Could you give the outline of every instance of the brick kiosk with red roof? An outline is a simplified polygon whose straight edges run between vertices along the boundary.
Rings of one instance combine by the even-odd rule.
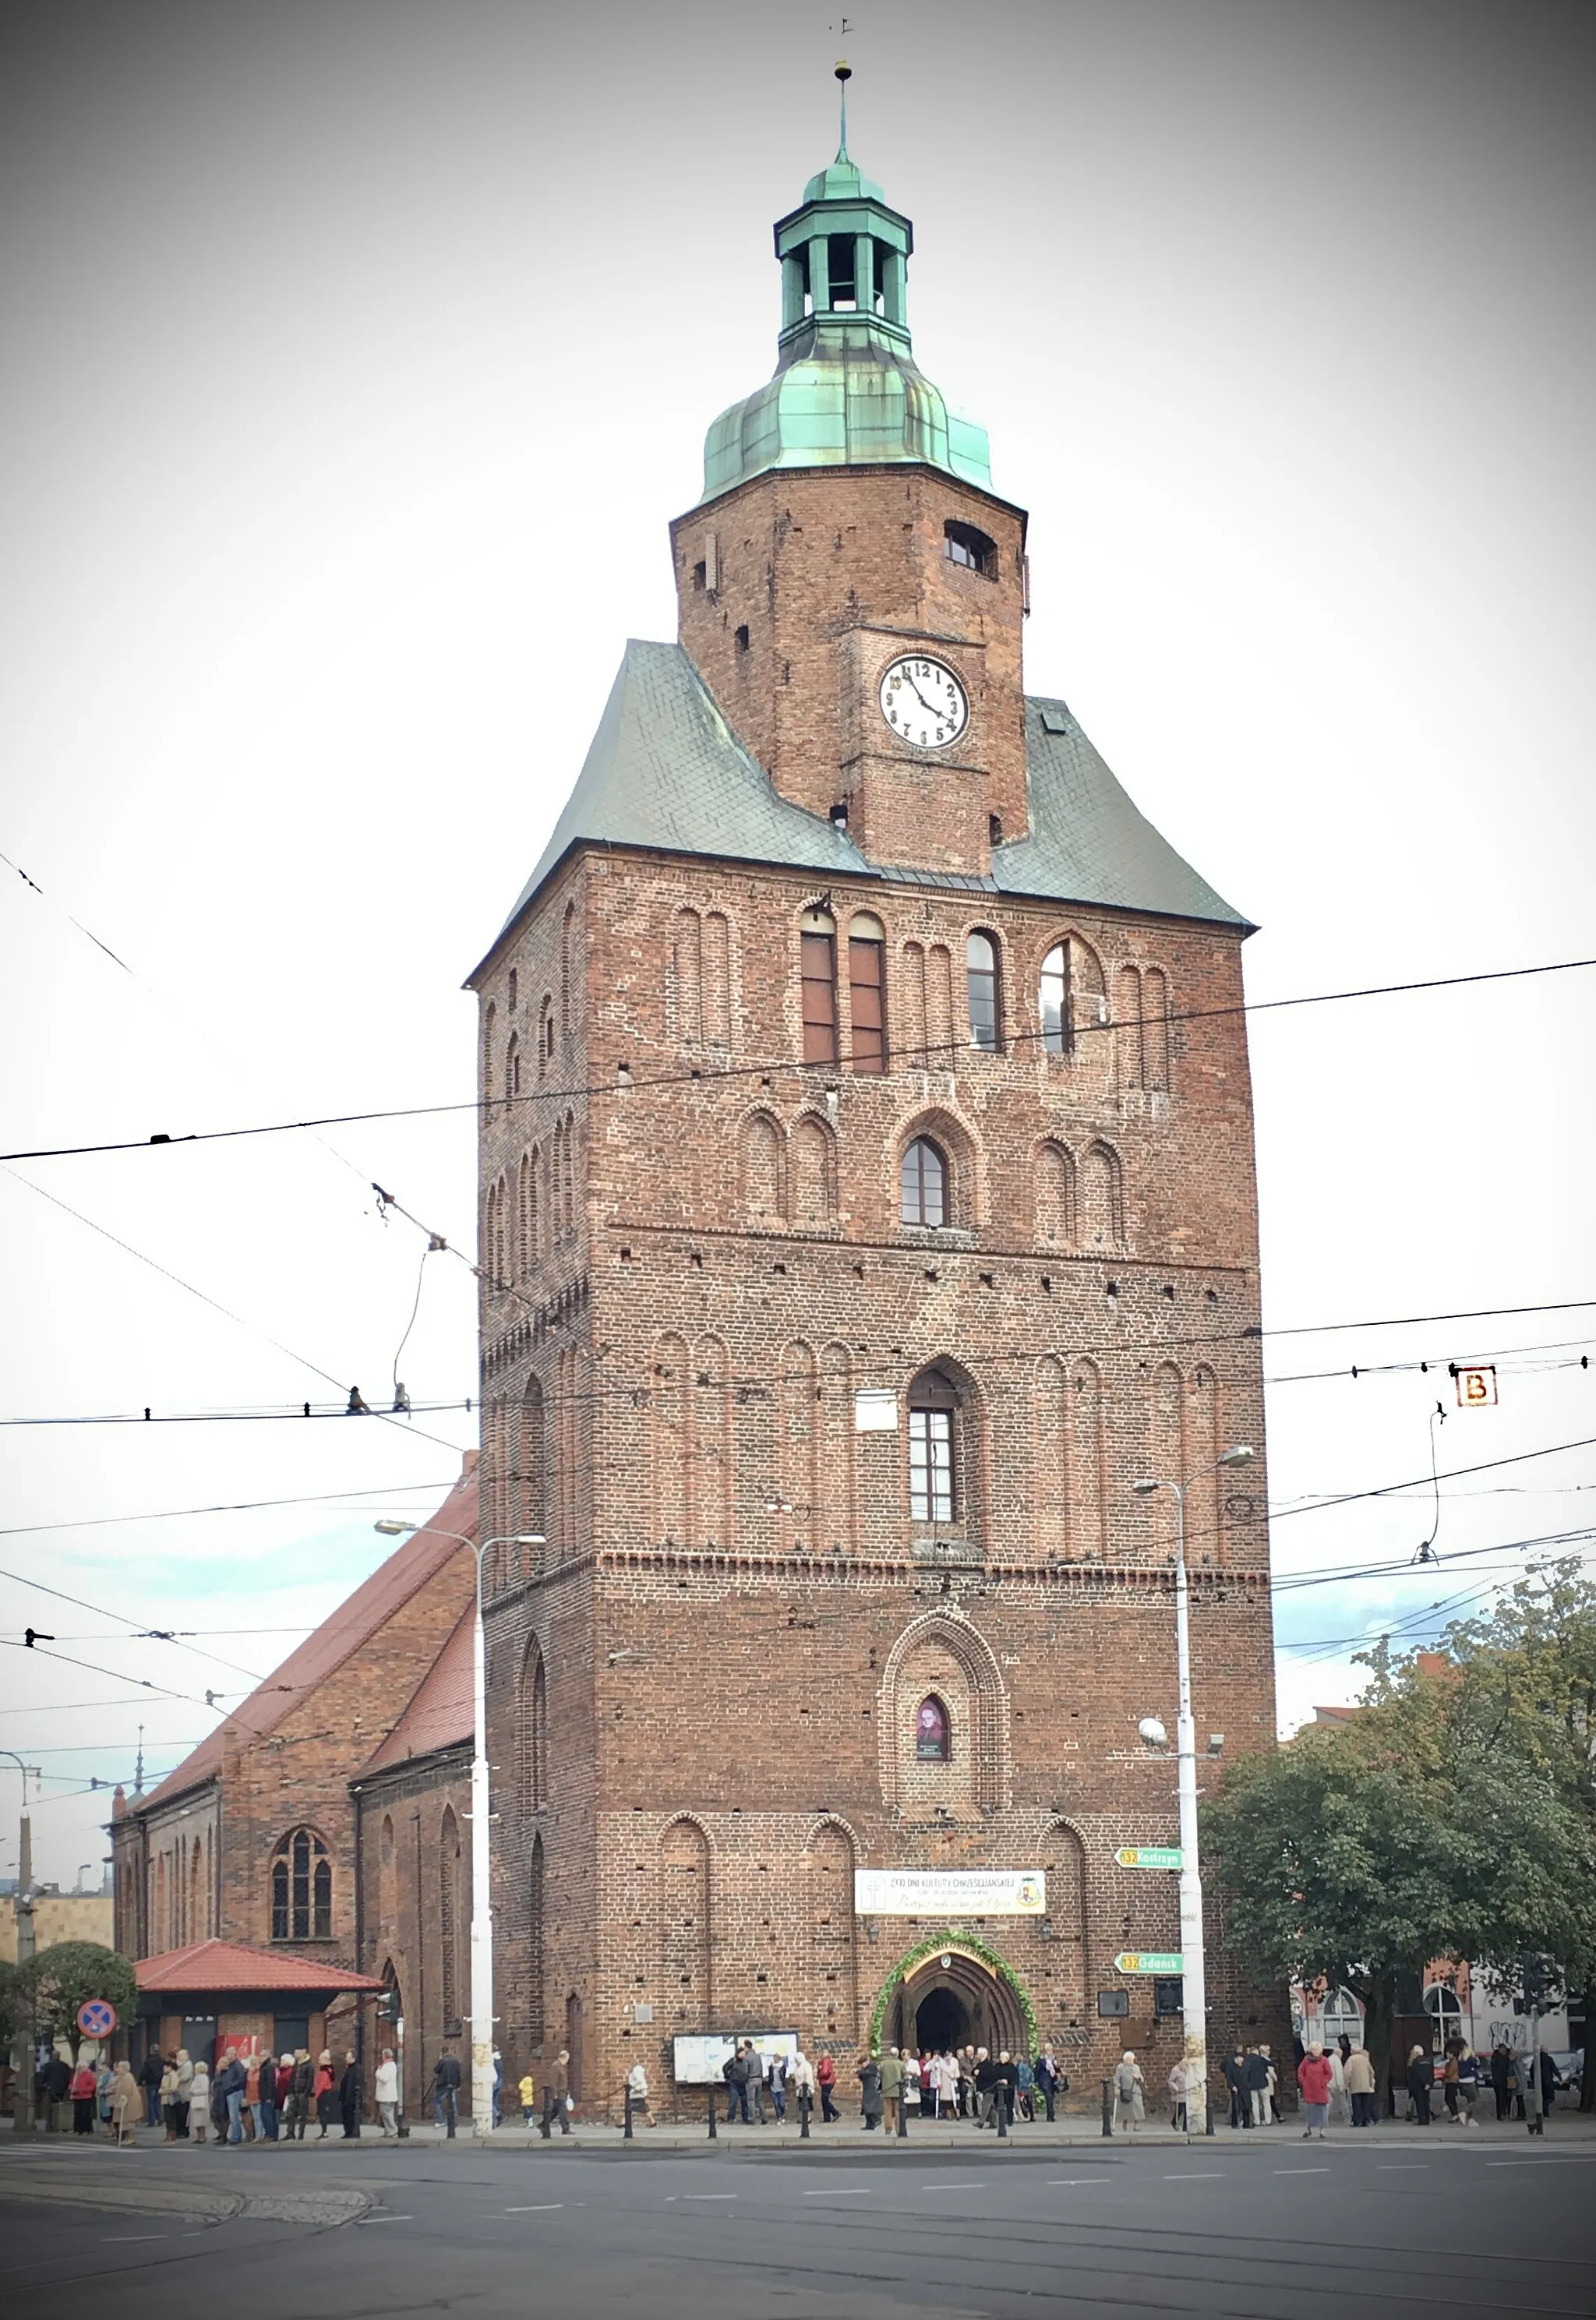
[[[326,2043],[328,2009],[339,1996],[378,1992],[381,1981],[343,1968],[218,1939],[210,1939],[138,1962],[139,2024],[144,2053],[153,2040],[164,2054],[184,2045],[197,2061],[201,2049],[213,2064],[227,2050],[279,2054],[302,2045],[318,2053]]]

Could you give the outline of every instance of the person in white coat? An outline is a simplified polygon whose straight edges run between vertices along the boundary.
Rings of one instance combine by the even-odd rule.
[[[394,2050],[385,2047],[375,2076],[374,2091],[383,2138],[397,2134],[398,2109],[400,2096],[397,2064]]]
[[[1145,2119],[1144,2088],[1143,2073],[1133,2052],[1125,2050],[1113,2074],[1114,2101],[1113,2126],[1115,2131],[1134,2134],[1135,2125]]]
[[[634,2120],[640,2116],[650,2127],[656,2124],[649,2111],[648,2101],[648,2086],[643,2063],[639,2061],[633,2064],[628,2073],[626,2085],[630,2099],[631,2113]]]

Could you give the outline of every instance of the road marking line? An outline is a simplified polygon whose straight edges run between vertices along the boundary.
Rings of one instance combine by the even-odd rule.
[[[1176,2173],[1164,2175],[1164,2180],[1225,2180],[1221,2171],[1203,2171],[1196,2173]]]
[[[509,2214],[554,2211],[564,2207],[565,2203],[542,2203],[535,2205],[512,2207],[505,2209],[504,2213]]]
[[[961,2180],[949,2183],[923,2183],[917,2188],[927,2190],[945,2190],[984,2188],[984,2179],[974,2179],[967,2180]]]
[[[806,2189],[803,2197],[844,2197],[874,2196],[874,2188],[848,2189],[838,2187],[830,2187],[821,2189]]]
[[[1289,2176],[1314,2174],[1331,2171],[1328,2166],[1322,2167],[1314,2166],[1306,2169],[1299,2168],[1273,2170],[1272,2173],[1277,2176]]]
[[[1427,2171],[1428,2162],[1377,2162],[1377,2171]]]
[[[730,2193],[725,2194],[697,2194],[681,2195],[684,2202],[691,2201],[695,2202],[735,2200],[739,2195]]]
[[[138,2243],[166,2239],[169,2234],[155,2234],[110,2235],[102,2240],[101,2244]]]
[[[361,2227],[400,2221],[415,2219],[413,2215],[379,2215],[358,2219]]]
[[[1546,2154],[1535,2157],[1498,2161],[1485,2161],[1486,2167],[1528,2166],[1536,2167],[1561,2163],[1589,2163],[1592,2154]]]
[[[1102,2178],[1083,2178],[1081,2179],[1047,2179],[1049,2187],[1064,2187],[1101,2184]]]

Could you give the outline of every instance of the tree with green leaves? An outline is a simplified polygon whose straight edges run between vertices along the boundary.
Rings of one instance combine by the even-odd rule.
[[[22,2018],[29,2022],[37,2037],[77,2039],[77,2015],[81,2006],[94,1998],[106,2000],[115,2008],[120,2026],[129,2026],[138,2012],[138,1991],[134,1962],[117,1951],[89,1942],[66,1941],[47,1947],[17,1970],[15,2002]]]
[[[1350,1988],[1365,2007],[1365,2040],[1381,2082],[1388,2064],[1399,1982],[1437,1957],[1455,1957],[1514,1980],[1523,1952],[1551,1953],[1565,1974],[1582,1977],[1596,1964],[1596,1818],[1548,1748],[1543,1718],[1501,1703],[1516,1696],[1496,1642],[1465,1651],[1443,1668],[1374,1653],[1365,1704],[1347,1724],[1309,1726],[1283,1748],[1239,1761],[1203,1812],[1203,1853],[1224,1905],[1227,1938],[1261,1974]]]

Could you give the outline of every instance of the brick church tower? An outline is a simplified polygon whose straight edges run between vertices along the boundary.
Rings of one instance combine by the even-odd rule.
[[[629,644],[585,764],[542,856],[480,968],[483,1536],[508,1539],[486,1558],[498,2030],[507,2071],[568,2044],[585,2107],[612,2107],[633,2060],[668,2108],[677,2035],[792,2031],[851,2074],[866,2043],[1055,2044],[1084,2086],[1130,2035],[1156,2086],[1181,2043],[1153,1982],[1117,1973],[1118,1952],[1179,1947],[1175,1880],[1119,1869],[1117,1847],[1175,1840],[1174,1767],[1138,1738],[1139,1717],[1175,1718],[1172,1496],[1132,1493],[1147,1476],[1185,1484],[1196,1716],[1229,1754],[1272,1743],[1274,1708],[1262,1463],[1238,1495],[1215,1464],[1228,1443],[1263,1444],[1256,1201],[1238,916],[1139,814],[1061,700],[1024,693],[1025,514],[992,490],[984,430],[956,417],[914,364],[906,311],[911,226],[849,160],[845,148],[775,229],[783,299],[776,375],[710,428],[703,497],[671,527],[679,641]],[[1256,2016],[1221,1968],[1210,1978],[1213,2040]]]

